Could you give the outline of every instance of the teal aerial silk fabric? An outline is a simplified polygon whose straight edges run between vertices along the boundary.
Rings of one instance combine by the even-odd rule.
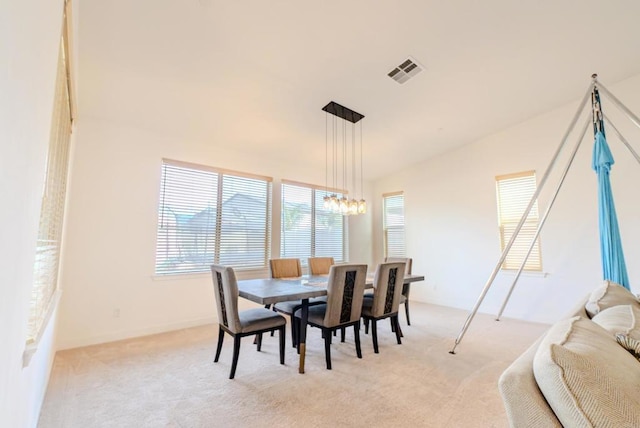
[[[592,161],[592,168],[596,171],[598,178],[598,201],[601,256],[603,271],[603,279],[612,281],[630,289],[628,276],[622,246],[616,212],[609,175],[614,160],[604,135],[601,131],[597,131],[595,138]]]

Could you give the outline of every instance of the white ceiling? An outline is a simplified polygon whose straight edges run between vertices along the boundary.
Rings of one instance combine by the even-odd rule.
[[[603,84],[612,83],[640,73],[640,2],[633,0],[540,0],[536,1],[496,0],[473,1],[413,0],[380,1],[368,0],[240,0],[80,0],[76,38],[80,116],[113,120],[188,139],[196,139],[266,157],[275,156],[324,169],[325,158],[325,115],[320,108],[333,100],[363,114],[365,178],[373,179],[472,141],[579,98],[587,88],[592,73],[597,71]],[[387,73],[410,55],[427,68],[403,86],[387,77]],[[391,153],[397,163],[388,162]]]

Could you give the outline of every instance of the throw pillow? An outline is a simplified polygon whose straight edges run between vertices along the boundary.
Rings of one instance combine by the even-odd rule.
[[[616,338],[617,342],[628,351],[640,362],[640,341],[628,336],[628,335],[617,333]]]
[[[535,379],[546,400],[563,426],[579,427],[596,426],[627,427],[640,427],[640,364],[624,349],[619,345],[610,333],[589,319],[577,317],[560,321],[553,325],[542,340],[534,358],[533,366]]]
[[[640,309],[640,303],[635,295],[622,286],[613,282],[607,280],[601,287],[599,287],[592,292],[585,306],[586,311],[590,318],[592,318],[599,312],[607,308],[614,306],[632,304]]]
[[[602,310],[594,316],[591,320],[615,335],[619,333],[629,336],[640,341],[640,308],[634,305],[618,305]]]

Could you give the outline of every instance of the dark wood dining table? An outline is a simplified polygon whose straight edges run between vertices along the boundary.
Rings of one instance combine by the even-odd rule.
[[[239,296],[262,305],[272,305],[279,302],[298,300],[302,300],[301,313],[301,326],[299,334],[299,373],[304,373],[306,349],[306,334],[308,318],[308,299],[327,295],[327,275],[317,276],[306,275],[298,278],[283,278],[251,279],[238,281]],[[404,284],[425,280],[423,275],[406,275],[404,279]],[[373,274],[367,276],[366,283],[366,288],[373,288]]]

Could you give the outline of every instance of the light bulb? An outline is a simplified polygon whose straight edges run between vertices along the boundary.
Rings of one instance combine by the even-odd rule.
[[[358,203],[358,212],[359,214],[363,214],[367,212],[366,201],[363,199],[361,199]]]
[[[349,203],[349,215],[357,215],[358,213],[358,201],[354,199],[352,199]]]
[[[340,198],[339,203],[340,212],[344,215],[348,214],[349,210],[348,204],[348,200],[347,198],[343,196],[344,197]]]
[[[323,199],[323,207],[326,211],[327,210],[331,208],[331,197],[328,195],[326,195]]]
[[[334,212],[338,212],[339,210],[339,204],[338,200],[337,195],[333,194],[330,197],[330,202],[331,210]]]

